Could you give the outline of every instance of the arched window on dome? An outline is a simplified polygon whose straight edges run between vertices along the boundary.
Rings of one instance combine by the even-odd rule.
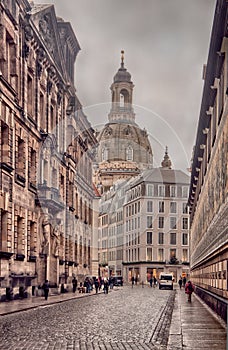
[[[109,151],[108,153],[108,148],[106,147],[105,146],[102,150],[102,161],[107,161],[108,159],[108,155]]]
[[[120,96],[119,99],[120,103],[120,107],[123,107],[128,108],[130,100],[129,93],[126,89],[122,89],[120,92]]]
[[[126,160],[128,161],[132,161],[133,159],[133,148],[129,145],[126,149]]]

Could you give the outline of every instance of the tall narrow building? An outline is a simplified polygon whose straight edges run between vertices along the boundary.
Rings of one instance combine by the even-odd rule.
[[[108,122],[100,132],[98,136],[99,146],[97,152],[97,167],[95,175],[95,183],[100,186],[101,192],[105,192],[116,183],[117,179],[126,179],[139,174],[143,170],[152,167],[153,159],[152,149],[148,137],[146,130],[139,127],[135,121],[135,115],[132,103],[133,99],[133,91],[134,85],[131,79],[131,75],[124,66],[124,51],[121,51],[121,65],[114,77],[111,87],[112,102],[110,112],[108,116]]]

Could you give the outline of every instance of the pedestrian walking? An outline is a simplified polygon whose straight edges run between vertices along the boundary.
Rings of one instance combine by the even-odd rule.
[[[98,293],[99,287],[99,282],[97,278],[95,281],[95,285],[96,295]]]
[[[134,276],[132,276],[131,280],[132,284],[132,288],[133,288],[135,279],[134,280]]]
[[[191,281],[190,280],[186,283],[185,288],[185,292],[188,296],[188,302],[191,302],[191,296],[194,291],[195,288]]]
[[[49,289],[49,284],[48,280],[44,280],[46,281],[44,282],[43,287],[45,299],[46,301],[48,299]]]
[[[136,275],[135,279],[135,283],[137,286],[138,279]]]
[[[178,283],[181,290],[182,286],[182,282],[183,284],[182,277],[180,276]]]
[[[154,282],[153,287],[155,288],[157,284],[157,280],[155,276],[154,277]]]
[[[153,285],[153,277],[151,276],[149,281],[150,285],[151,288]]]
[[[182,283],[183,281],[183,286],[185,289],[186,281],[186,277],[184,275],[183,279]]]
[[[72,281],[73,289],[73,293],[75,293],[77,288],[77,279],[74,277]]]
[[[103,291],[104,289],[104,294],[108,294],[108,290],[109,286],[107,279],[106,281],[105,279],[104,284]]]

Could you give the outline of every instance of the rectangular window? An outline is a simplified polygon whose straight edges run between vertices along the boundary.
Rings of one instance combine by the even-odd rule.
[[[147,196],[154,196],[154,185],[150,184],[147,184]]]
[[[170,244],[172,245],[176,245],[176,233],[171,232],[170,235]]]
[[[170,229],[176,229],[177,228],[176,223],[176,217],[170,217]]]
[[[147,232],[147,244],[152,244],[152,232]]]
[[[158,220],[158,228],[164,228],[164,217],[159,217]]]
[[[170,202],[170,213],[176,213],[177,211],[177,203],[175,202]]]
[[[182,229],[188,229],[188,218],[182,218]]]
[[[176,259],[176,249],[170,249],[170,260],[175,259]]]
[[[163,232],[159,232],[158,235],[158,244],[164,244],[164,233]]]
[[[153,217],[151,216],[147,216],[147,228],[152,228],[153,226]]]
[[[188,210],[187,203],[182,203],[182,212],[183,214],[187,214],[188,212]]]
[[[164,197],[165,195],[165,186],[163,185],[159,185],[158,188],[158,196],[160,197]]]
[[[152,248],[147,248],[147,261],[152,261]]]
[[[189,261],[188,260],[188,250],[187,249],[183,249],[182,257],[182,261],[185,262]]]
[[[187,186],[183,186],[182,189],[182,198],[188,198],[188,192],[189,188]]]
[[[188,234],[186,233],[182,233],[182,245],[188,245]]]
[[[170,197],[176,197],[176,186],[170,186]]]
[[[164,261],[164,249],[160,248],[158,250],[158,261]]]
[[[147,212],[153,212],[153,201],[147,201]]]
[[[159,213],[164,213],[164,201],[159,201]]]

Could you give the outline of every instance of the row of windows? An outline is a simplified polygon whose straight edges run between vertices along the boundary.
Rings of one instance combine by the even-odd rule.
[[[170,241],[169,239],[169,244],[174,245],[178,244],[177,243],[177,233],[175,232],[171,232],[170,234],[169,232]],[[158,237],[157,235],[158,240],[158,244],[162,245],[163,243],[164,245],[164,239],[165,235],[164,232],[158,232]],[[147,244],[153,244],[153,232],[147,232]],[[182,233],[182,245],[188,245],[188,233]]]
[[[165,250],[162,248],[155,250],[152,248],[147,248],[146,255],[146,260],[148,261],[152,261],[154,260],[163,262],[166,260],[165,255]],[[134,248],[132,249],[128,249],[126,252],[126,260],[129,261],[137,261],[141,259],[140,254],[140,248]],[[186,249],[182,249],[181,256],[180,258],[181,262],[188,262],[188,250]],[[169,252],[169,257],[168,259],[176,258],[176,249],[170,249]]]
[[[126,207],[126,217],[128,217],[132,215],[136,214],[140,212],[140,202],[136,202],[136,203],[130,205]]]
[[[172,197],[177,197],[188,198],[189,187],[187,186],[181,186],[183,187],[172,185],[168,186],[162,185],[158,185],[157,193],[155,190],[155,185],[151,184],[147,184],[146,189],[146,195],[150,197],[158,196],[159,197],[167,197],[165,196]]]
[[[178,205],[178,203],[176,202],[169,202],[169,212],[172,213],[177,213]],[[160,213],[164,213],[165,211],[165,202],[163,201],[159,201],[158,204],[158,212]],[[153,201],[149,201],[151,200],[147,201],[147,212],[151,212],[151,214],[154,210],[154,205]],[[182,203],[182,212],[183,214],[187,214],[187,203]]]
[[[165,261],[165,252],[163,248],[159,248],[156,252],[153,248],[147,248],[147,256],[146,260],[149,261],[153,261],[153,259],[156,259],[156,254],[157,256],[157,260],[160,261]],[[188,260],[188,249],[182,249],[182,255],[180,260],[183,262],[187,262]],[[178,260],[176,256],[176,249],[170,249],[169,254],[169,259],[171,260],[174,258]]]
[[[169,220],[169,228],[172,229],[177,229],[177,217],[170,217]],[[165,218],[167,222],[167,220],[169,219],[162,216],[159,216],[158,219],[158,227],[159,229],[163,229],[165,226]],[[182,229],[188,229],[188,219],[189,218],[185,217],[181,219],[182,225]],[[147,228],[153,228],[153,216],[147,216]]]
[[[129,161],[133,161],[133,148],[129,145],[125,150],[125,155],[126,159],[124,160]],[[103,149],[102,147],[101,153],[101,157],[102,161],[107,161],[109,158],[109,151],[108,147],[104,147]]]

